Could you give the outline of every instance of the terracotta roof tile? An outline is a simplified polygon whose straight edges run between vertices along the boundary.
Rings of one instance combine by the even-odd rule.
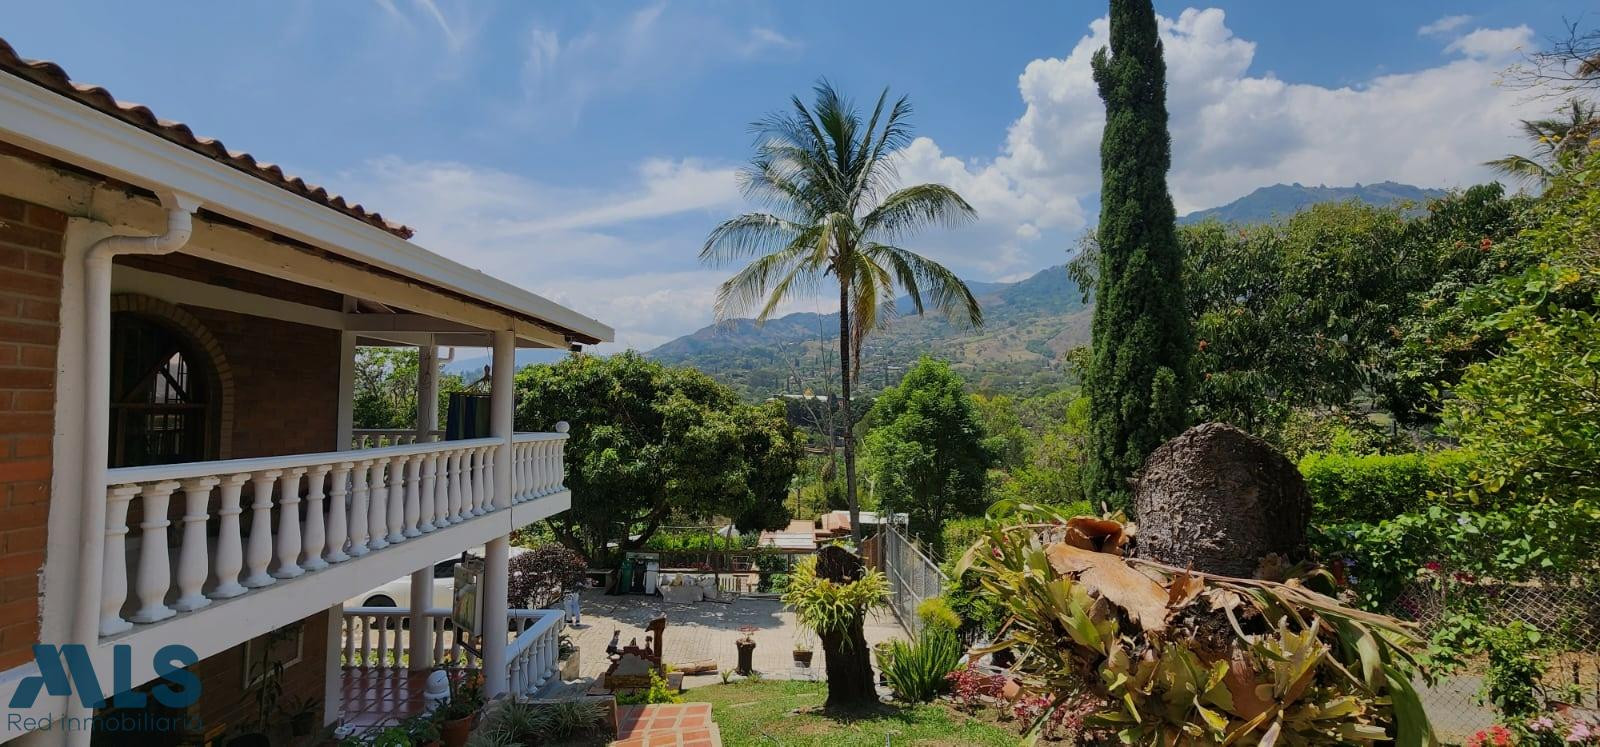
[[[412,228],[385,220],[381,215],[286,173],[278,165],[262,162],[247,152],[229,150],[220,140],[196,136],[184,123],[159,118],[146,106],[118,100],[102,87],[77,83],[58,65],[50,61],[31,60],[20,57],[4,39],[0,37],[0,69],[130,124],[171,142],[230,166],[276,186],[405,239],[413,237]]]

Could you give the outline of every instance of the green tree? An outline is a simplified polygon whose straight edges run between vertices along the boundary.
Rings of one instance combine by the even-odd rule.
[[[1594,104],[1581,98],[1572,98],[1556,117],[1521,121],[1522,132],[1533,143],[1534,154],[1530,156],[1513,154],[1485,163],[1504,175],[1542,188],[1562,174],[1566,166],[1573,163],[1581,164],[1586,155],[1595,151],[1597,142],[1600,138],[1600,114]]]
[[[1098,238],[1101,248],[1093,326],[1093,358],[1086,384],[1091,402],[1089,457],[1084,474],[1086,491],[1092,498],[1124,506],[1129,496],[1127,481],[1154,448],[1187,425],[1188,357],[1192,342],[1185,313],[1181,254],[1175,233],[1175,213],[1165,180],[1171,159],[1165,100],[1165,69],[1155,13],[1150,0],[1110,0],[1110,49],[1101,48],[1092,59],[1093,76],[1107,111],[1101,146],[1102,184]]]
[[[563,419],[571,424],[571,436],[566,446],[567,485],[573,492],[572,508],[549,521],[558,540],[592,558],[605,557],[613,543],[623,552],[641,547],[666,520],[704,520],[719,516],[734,517],[740,530],[775,529],[788,523],[787,488],[798,467],[804,437],[787,423],[780,404],[745,405],[731,390],[697,371],[666,366],[630,352],[607,357],[575,356],[554,364],[527,366],[516,375],[519,404],[515,420],[519,430],[547,431]]]
[[[353,422],[357,428],[398,429],[415,427],[417,411],[418,350],[414,348],[362,347],[357,349],[354,370]],[[468,384],[460,374],[444,373],[439,376],[440,407],[439,422],[443,423],[449,393],[464,390]]]
[[[725,319],[759,307],[758,320],[765,321],[785,300],[817,290],[829,278],[838,285],[839,312],[840,423],[852,423],[851,386],[859,371],[862,341],[896,313],[897,288],[910,298],[917,314],[923,313],[925,300],[948,315],[974,325],[982,324],[982,312],[972,293],[956,275],[942,265],[896,244],[929,225],[952,225],[972,219],[976,213],[952,188],[935,183],[895,189],[894,153],[911,141],[910,104],[904,96],[889,106],[886,88],[866,119],[825,80],[816,86],[816,102],[810,109],[796,96],[790,112],[774,114],[751,125],[758,138],[756,156],[741,177],[746,196],[770,207],[771,212],[746,213],[720,224],[708,237],[700,253],[701,261],[718,265],[752,261],[719,288],[717,316]],[[859,509],[853,428],[842,429],[846,494],[854,537],[859,540]]]
[[[940,530],[946,517],[980,514],[986,505],[985,477],[995,458],[985,439],[972,399],[965,393],[963,381],[945,363],[924,357],[907,373],[900,385],[884,390],[867,417],[869,428],[864,441],[864,454],[880,507],[889,513],[908,512],[913,533],[937,544]]]

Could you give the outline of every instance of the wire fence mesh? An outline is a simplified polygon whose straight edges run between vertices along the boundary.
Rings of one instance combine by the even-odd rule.
[[[1541,684],[1545,697],[1587,708],[1600,707],[1600,580],[1591,575],[1566,578],[1538,578],[1514,582],[1483,581],[1441,569],[1410,583],[1382,612],[1417,623],[1428,638],[1459,623],[1461,615],[1468,615],[1484,626],[1503,627],[1519,621],[1540,631],[1540,653],[1545,669]],[[1439,675],[1433,683],[1418,683],[1424,705],[1442,742],[1463,744],[1472,734],[1503,719],[1493,704],[1489,703],[1484,690],[1488,657],[1480,655],[1468,658],[1459,668]]]
[[[896,527],[888,526],[880,534],[882,560],[881,569],[886,575],[890,591],[890,603],[903,628],[913,635],[920,633],[921,623],[918,608],[923,601],[941,595],[947,578],[938,566]]]

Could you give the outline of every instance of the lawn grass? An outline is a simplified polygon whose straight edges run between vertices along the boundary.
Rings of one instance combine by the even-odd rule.
[[[694,687],[684,693],[686,702],[711,702],[715,721],[721,729],[723,743],[728,747],[771,746],[882,747],[886,745],[921,745],[945,747],[972,745],[1018,745],[1021,739],[1015,734],[954,712],[939,705],[883,706],[854,717],[815,713],[791,714],[797,708],[819,708],[826,699],[826,684],[818,682],[782,681],[775,680]]]

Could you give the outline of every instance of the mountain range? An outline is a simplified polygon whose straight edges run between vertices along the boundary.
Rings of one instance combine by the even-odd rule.
[[[958,325],[939,315],[913,316],[908,298],[898,300],[901,316],[868,340],[859,385],[868,393],[896,383],[906,367],[925,353],[946,360],[977,390],[1028,393],[1056,388],[1067,382],[1063,353],[1089,342],[1092,310],[1063,266],[1051,266],[1017,283],[968,282],[985,313],[985,325],[977,330]],[[758,323],[751,319],[737,319],[711,325],[658,346],[646,354],[667,363],[695,367],[755,398],[807,391],[829,391],[837,377],[838,315],[800,312]],[[1184,225],[1212,218],[1231,223],[1260,223],[1283,219],[1313,204],[1355,200],[1377,205],[1413,204],[1418,211],[1427,200],[1446,195],[1445,191],[1388,182],[1341,187],[1280,184],[1260,188],[1226,205],[1192,212],[1179,219]]]

